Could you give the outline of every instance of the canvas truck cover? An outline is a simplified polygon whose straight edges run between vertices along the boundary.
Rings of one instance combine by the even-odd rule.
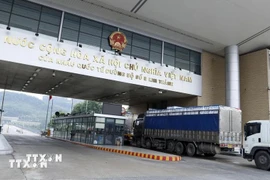
[[[159,110],[153,110],[147,111],[144,122],[144,130],[146,135],[150,135],[156,138],[166,138],[179,139],[185,141],[208,142],[220,144],[230,143],[233,144],[239,144],[241,131],[241,111],[237,110],[237,109],[224,106],[198,106],[194,107],[189,107],[169,109]],[[238,127],[234,129],[228,126],[236,124],[232,122],[234,117],[237,117],[237,123],[239,120],[240,124],[239,123],[240,130]],[[231,114],[234,114],[233,118]]]

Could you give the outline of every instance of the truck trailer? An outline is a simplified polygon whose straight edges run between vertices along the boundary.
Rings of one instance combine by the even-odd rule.
[[[181,107],[170,107],[166,109],[158,110],[148,110],[146,113],[140,114],[134,123],[134,130],[133,143],[138,147],[144,147],[149,149],[154,148],[166,150],[169,152],[181,155],[185,153],[189,156],[193,156],[196,154],[203,154],[206,156],[214,156],[222,150],[232,151],[235,148],[241,148],[242,132],[241,134],[242,113],[240,109],[217,105],[212,106]]]

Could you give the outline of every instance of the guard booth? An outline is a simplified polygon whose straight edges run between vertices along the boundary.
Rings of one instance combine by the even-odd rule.
[[[93,115],[87,115],[73,116],[54,118],[53,123],[54,128],[53,137],[57,138],[70,140],[84,143],[102,145],[122,145],[123,143],[124,129],[126,117],[120,116],[100,114],[95,114]]]

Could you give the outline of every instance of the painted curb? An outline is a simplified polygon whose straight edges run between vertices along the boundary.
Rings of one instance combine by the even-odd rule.
[[[87,147],[88,147],[99,150],[115,153],[122,154],[126,155],[139,157],[144,158],[161,161],[181,161],[181,156],[163,156],[150,154],[135,152],[124,150],[115,149],[111,148],[104,147],[88,144],[78,142],[67,140],[51,137],[47,137],[49,138],[59,140],[66,142],[69,142],[75,144],[81,145]]]

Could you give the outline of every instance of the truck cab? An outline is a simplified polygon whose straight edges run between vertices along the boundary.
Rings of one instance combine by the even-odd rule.
[[[244,140],[242,153],[244,158],[250,161],[254,160],[257,167],[257,168],[265,170],[270,170],[270,120],[254,120],[246,123],[244,127]]]

